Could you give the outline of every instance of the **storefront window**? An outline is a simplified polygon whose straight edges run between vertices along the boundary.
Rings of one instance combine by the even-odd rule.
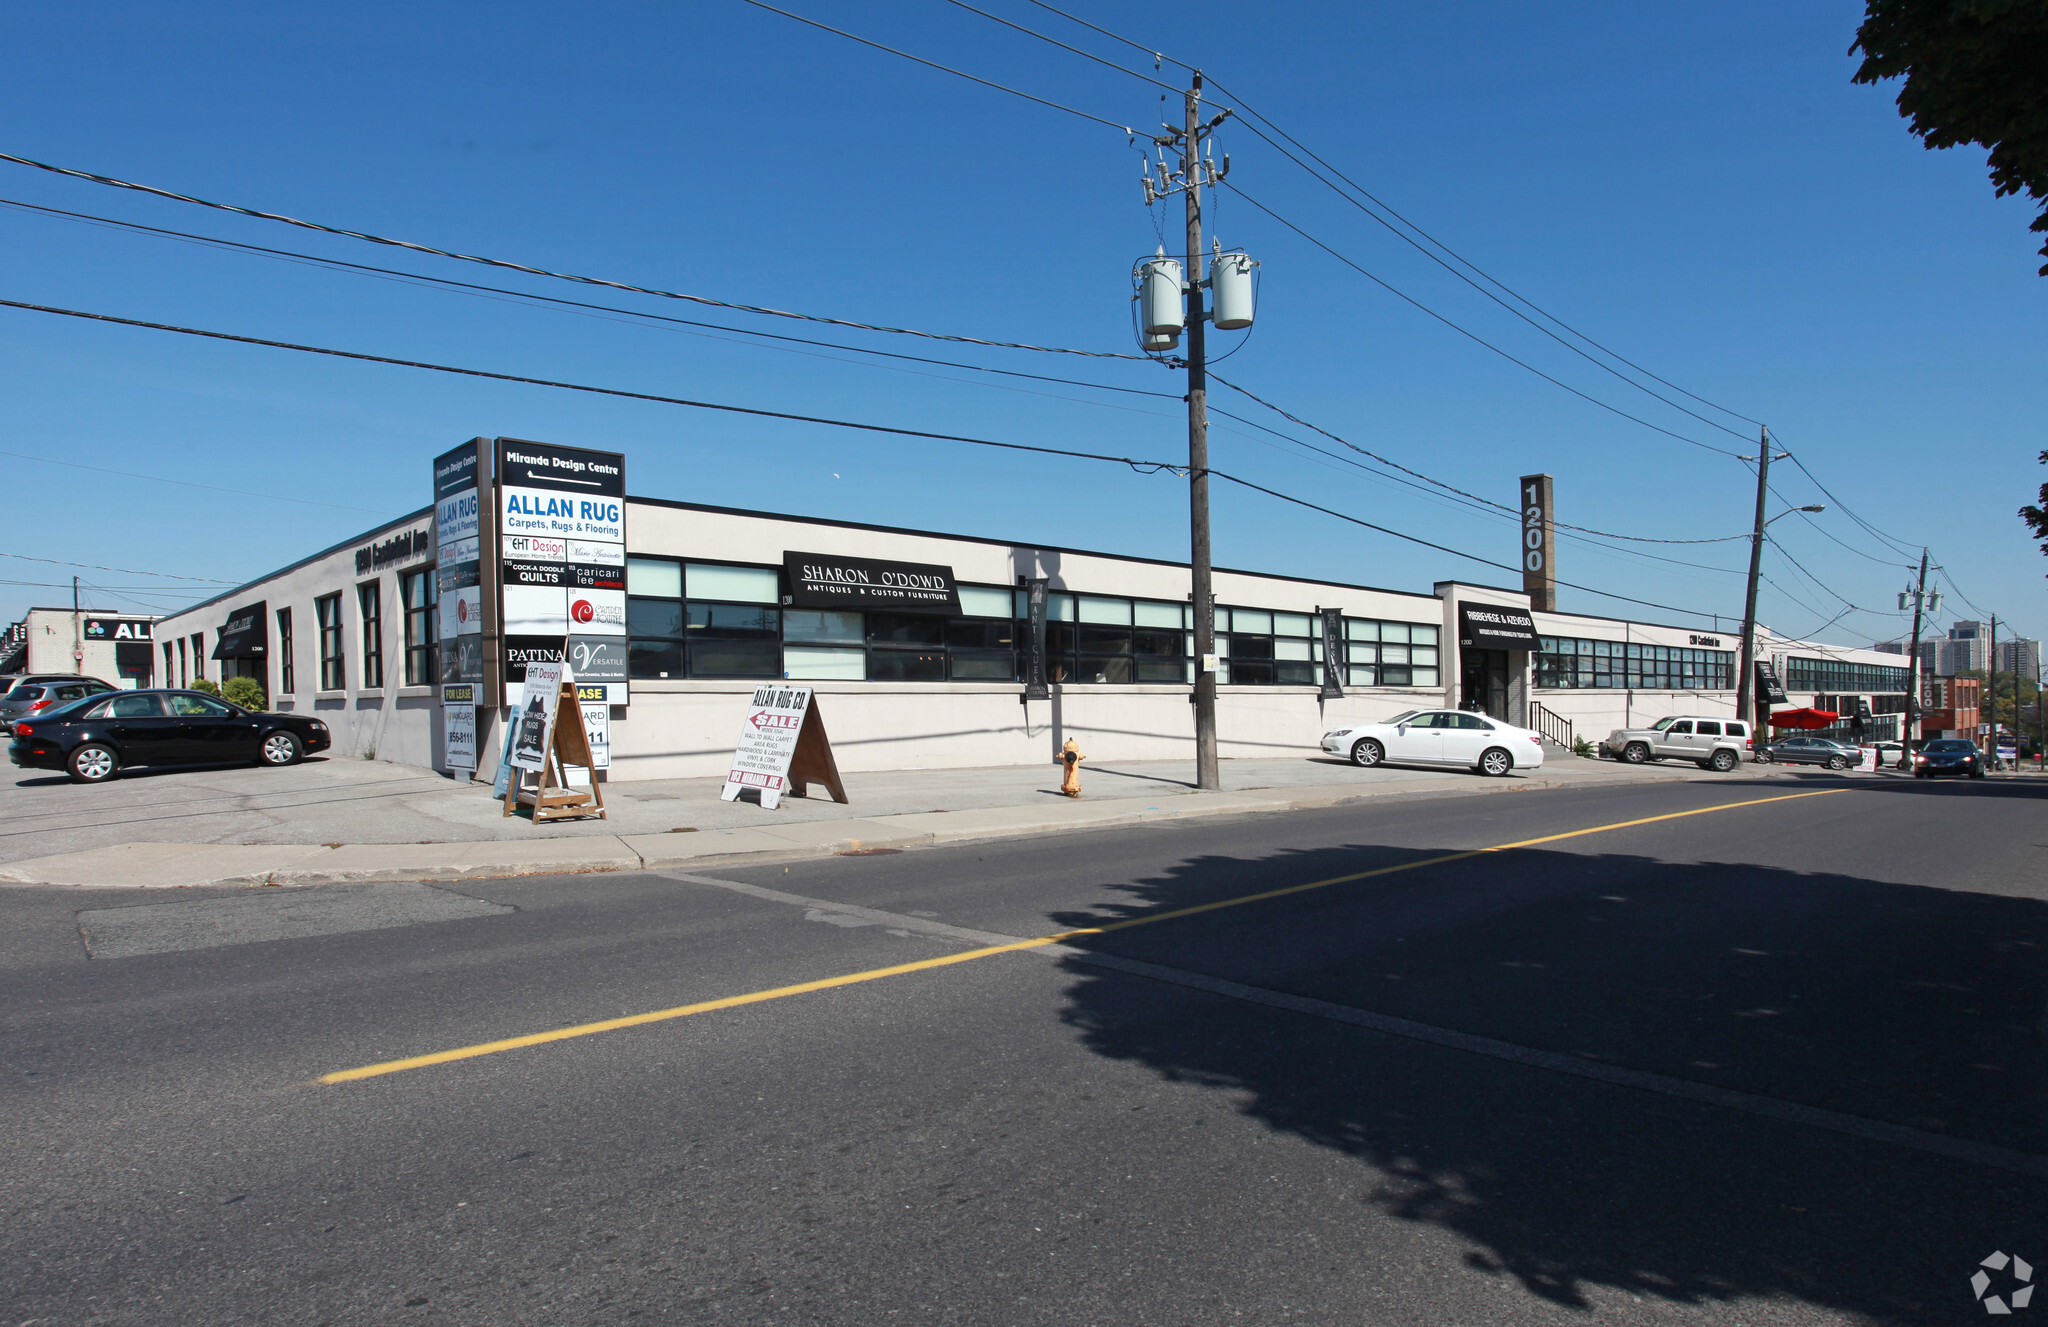
[[[373,689],[383,687],[381,615],[381,582],[371,581],[358,586],[361,634],[363,654],[363,687]]]
[[[1733,690],[1734,656],[1733,652],[1609,641],[1543,636],[1535,658],[1536,686],[1542,689]]]
[[[773,678],[781,676],[780,613],[777,609],[748,604],[712,604],[689,601],[685,620],[689,676],[709,678]],[[686,573],[686,584],[696,587],[691,573]]]
[[[279,686],[280,694],[291,695],[295,693],[295,677],[293,628],[291,608],[287,607],[276,610],[278,630]]]

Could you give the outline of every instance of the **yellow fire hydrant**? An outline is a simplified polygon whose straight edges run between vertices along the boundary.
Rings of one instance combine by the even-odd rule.
[[[1086,758],[1078,749],[1076,741],[1070,738],[1065,743],[1062,751],[1055,763],[1063,766],[1065,771],[1060,791],[1066,796],[1078,798],[1081,791],[1079,773],[1079,762]]]

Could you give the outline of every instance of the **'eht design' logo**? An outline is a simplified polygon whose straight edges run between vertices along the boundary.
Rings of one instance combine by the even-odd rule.
[[[1989,1315],[2008,1315],[2015,1309],[2028,1308],[2034,1288],[2031,1284],[2033,1269],[2023,1258],[1997,1251],[1981,1261],[1980,1269],[1971,1276],[1970,1282],[1976,1297]],[[2011,1279],[2020,1284],[2005,1295],[1987,1294],[1992,1284],[1992,1278],[1983,1268],[1996,1272],[2006,1271],[2009,1266]]]

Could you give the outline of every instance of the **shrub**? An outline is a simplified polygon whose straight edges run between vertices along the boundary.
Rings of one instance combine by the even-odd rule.
[[[1573,754],[1578,757],[1590,759],[1596,757],[1596,749],[1589,739],[1579,735],[1573,742]]]
[[[220,691],[222,698],[245,709],[259,712],[267,709],[267,698],[261,683],[252,677],[239,676],[228,681]]]
[[[210,695],[217,696],[221,694],[219,686],[210,680],[202,677],[192,682],[188,689]]]

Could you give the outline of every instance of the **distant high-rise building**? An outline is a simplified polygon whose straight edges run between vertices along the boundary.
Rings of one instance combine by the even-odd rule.
[[[2034,677],[2039,673],[2041,661],[2041,644],[2038,640],[2023,639],[1999,640],[1997,648],[1998,659],[1997,670],[2003,672],[2013,672],[2022,677]]]

